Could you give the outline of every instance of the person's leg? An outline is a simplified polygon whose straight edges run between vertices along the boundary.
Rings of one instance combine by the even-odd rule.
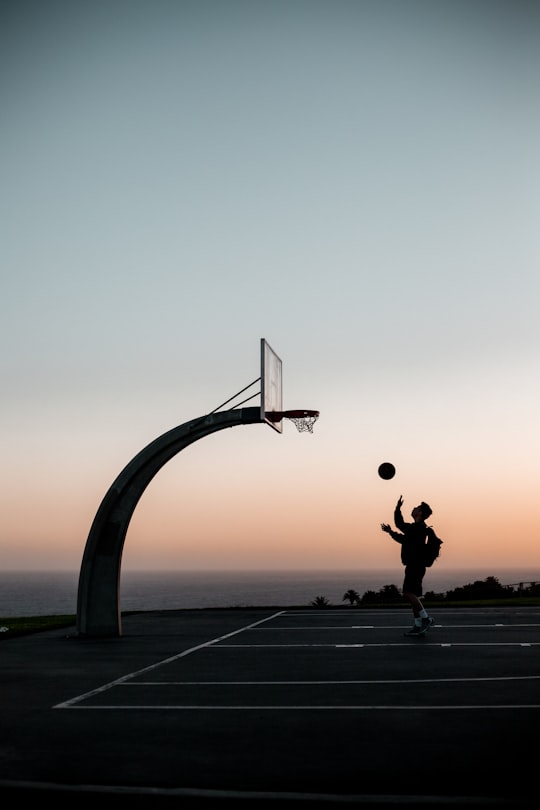
[[[415,619],[421,617],[421,613],[424,609],[421,600],[417,597],[415,593],[408,591],[403,591],[403,595],[405,599],[409,602],[412,608],[413,614]]]
[[[408,601],[411,606],[415,620],[420,618],[423,607],[421,600],[422,592],[422,581],[425,570],[421,567],[410,565],[406,565],[405,570],[402,592],[403,597]]]
[[[422,584],[425,571],[425,567],[407,566],[405,569],[405,575],[402,592],[404,597],[410,604],[413,612],[414,620],[414,627],[405,635],[417,635],[426,631],[433,624],[433,620],[429,616],[423,605],[421,599],[423,592]]]

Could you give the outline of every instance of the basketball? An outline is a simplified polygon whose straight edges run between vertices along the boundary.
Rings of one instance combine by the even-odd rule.
[[[385,480],[389,480],[394,477],[396,471],[394,465],[388,462],[385,462],[380,465],[378,469],[378,474],[381,478]]]

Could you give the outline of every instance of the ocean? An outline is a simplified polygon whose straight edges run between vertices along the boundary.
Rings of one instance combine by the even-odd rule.
[[[386,585],[401,587],[402,568],[392,570],[272,571],[122,571],[120,585],[120,606],[122,611],[215,608],[261,606],[307,606],[319,596],[325,597],[334,606],[349,605],[342,600],[345,592],[354,588],[361,596],[368,590],[378,591]],[[0,571],[0,618],[32,616],[76,614],[79,571]],[[494,575],[502,585],[540,581],[540,569],[466,570],[448,570],[442,567],[429,569],[424,580],[425,590],[441,593]]]

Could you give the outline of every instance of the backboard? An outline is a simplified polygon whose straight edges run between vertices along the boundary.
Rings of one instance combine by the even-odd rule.
[[[264,338],[261,338],[260,344],[261,352],[260,363],[261,361],[261,421],[264,421],[268,424],[275,430],[281,434],[282,428],[283,420],[273,421],[271,417],[272,413],[279,412],[281,413],[283,409],[282,402],[282,361]]]

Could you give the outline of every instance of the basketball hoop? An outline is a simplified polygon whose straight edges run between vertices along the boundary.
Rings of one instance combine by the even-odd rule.
[[[276,411],[266,415],[267,417],[276,422],[286,418],[293,422],[299,432],[308,432],[313,433],[313,427],[318,418],[319,418],[320,412],[315,410],[289,410],[287,411]]]

